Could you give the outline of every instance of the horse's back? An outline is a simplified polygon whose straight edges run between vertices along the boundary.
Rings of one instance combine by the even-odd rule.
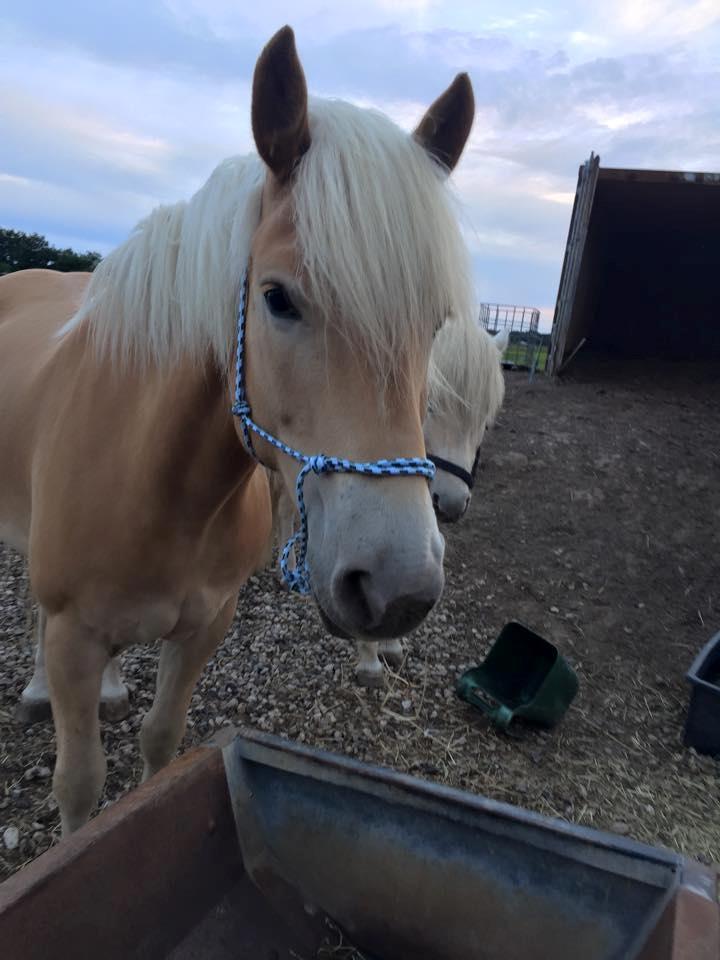
[[[30,473],[38,426],[46,412],[46,371],[58,344],[53,335],[76,311],[88,282],[89,274],[64,274],[54,271],[33,269],[13,273],[0,278],[0,462],[3,466],[0,476],[0,538],[24,552],[26,548],[30,518]]]
[[[57,271],[38,269],[29,269],[11,273],[0,278],[0,325],[13,320],[25,319],[28,323],[47,322],[54,316],[56,324],[67,320],[76,310],[90,277],[90,273],[61,273]]]

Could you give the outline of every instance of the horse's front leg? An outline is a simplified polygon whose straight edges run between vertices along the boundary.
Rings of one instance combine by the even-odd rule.
[[[399,639],[393,638],[394,639],[383,640],[379,642],[379,653],[390,666],[397,668],[401,666],[404,660],[403,648]]]
[[[119,655],[110,660],[103,674],[101,690],[100,713],[101,718],[114,723],[125,719],[130,711],[129,695],[127,687],[122,680]]]
[[[89,818],[100,796],[106,776],[106,762],[101,742],[98,709],[103,672],[108,664],[108,654],[99,637],[68,613],[48,616],[45,631],[45,663],[57,743],[57,755],[53,781],[53,788],[60,812],[63,837],[81,827]]]
[[[52,715],[45,659],[45,639],[46,615],[42,606],[38,605],[38,615],[34,634],[35,650],[35,660],[33,674],[26,688],[22,691],[17,712],[17,719],[23,724],[34,724],[52,719]],[[119,657],[114,657],[109,662],[104,672],[101,691],[100,712],[101,718],[113,722],[119,722],[127,717],[130,710],[128,689],[122,681]]]
[[[383,668],[378,656],[378,641],[357,641],[358,662],[355,672],[356,679],[359,685],[368,688],[375,688],[384,686],[384,675]]]
[[[383,687],[384,683],[384,669],[378,656],[382,656],[389,665],[396,668],[402,665],[404,658],[402,646],[398,639],[390,639],[376,642],[372,641],[357,641],[358,663],[355,673],[356,679],[360,686],[371,688]]]
[[[155,697],[151,708],[143,720],[140,737],[141,750],[144,761],[143,782],[173,759],[183,737],[190,700],[197,681],[205,665],[224,638],[232,620],[237,605],[237,595],[233,595],[209,627],[183,639],[163,641],[159,660]]]
[[[35,651],[35,658],[33,674],[28,684],[22,692],[16,716],[21,723],[32,724],[45,721],[52,718],[50,699],[45,661],[45,639],[46,615],[43,607],[39,606],[34,635]]]

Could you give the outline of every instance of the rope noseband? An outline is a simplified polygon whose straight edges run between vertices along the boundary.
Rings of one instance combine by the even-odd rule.
[[[302,464],[296,480],[296,494],[300,519],[300,528],[286,543],[281,553],[280,566],[283,578],[290,590],[302,594],[310,593],[310,572],[307,562],[308,523],[303,490],[305,479],[310,472],[320,475],[324,473],[341,472],[375,476],[423,476],[431,480],[435,473],[435,467],[430,459],[416,457],[360,462],[321,454],[309,456],[289,446],[262,428],[253,420],[244,382],[244,360],[248,283],[248,272],[246,268],[242,278],[237,319],[237,333],[235,398],[231,413],[240,419],[246,448],[254,458],[258,458],[253,446],[251,433],[255,433],[264,440]],[[289,555],[294,546],[296,561],[293,569],[289,569]]]

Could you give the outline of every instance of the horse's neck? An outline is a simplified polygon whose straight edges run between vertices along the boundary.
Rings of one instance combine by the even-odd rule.
[[[74,369],[85,371],[82,385],[73,391],[73,403],[79,406],[78,417],[116,446],[110,457],[123,470],[123,485],[132,497],[145,504],[158,517],[176,515],[188,518],[188,525],[202,528],[249,479],[256,465],[240,444],[233,421],[230,394],[225,376],[211,360],[202,365],[187,362],[176,363],[167,368],[111,370],[108,364],[92,360],[92,350],[78,344],[82,352],[82,363]],[[97,437],[90,445],[97,453],[102,441]]]
[[[214,364],[208,363],[205,369],[188,368],[175,371],[165,380],[162,376],[152,391],[153,427],[145,431],[144,441],[154,448],[157,477],[160,487],[179,498],[200,515],[204,512],[213,513],[247,482],[255,467],[255,463],[243,448],[236,432],[230,408],[230,397],[226,380]]]

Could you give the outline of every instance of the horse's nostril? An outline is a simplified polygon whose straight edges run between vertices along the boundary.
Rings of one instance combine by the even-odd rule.
[[[441,566],[433,567],[429,574],[418,584],[414,578],[411,583],[403,585],[403,589],[392,589],[387,571],[374,574],[363,569],[356,568],[340,572],[334,581],[333,598],[341,615],[342,629],[347,634],[369,638],[385,638],[399,636],[413,628],[422,621],[437,600],[442,590],[443,579]]]
[[[371,580],[371,574],[363,570],[349,570],[342,575],[338,587],[339,600],[348,608],[359,622],[371,622],[378,613],[374,611],[368,594]]]
[[[433,506],[435,510],[438,510],[439,506],[439,496],[437,493],[433,493],[432,496],[432,500]]]

